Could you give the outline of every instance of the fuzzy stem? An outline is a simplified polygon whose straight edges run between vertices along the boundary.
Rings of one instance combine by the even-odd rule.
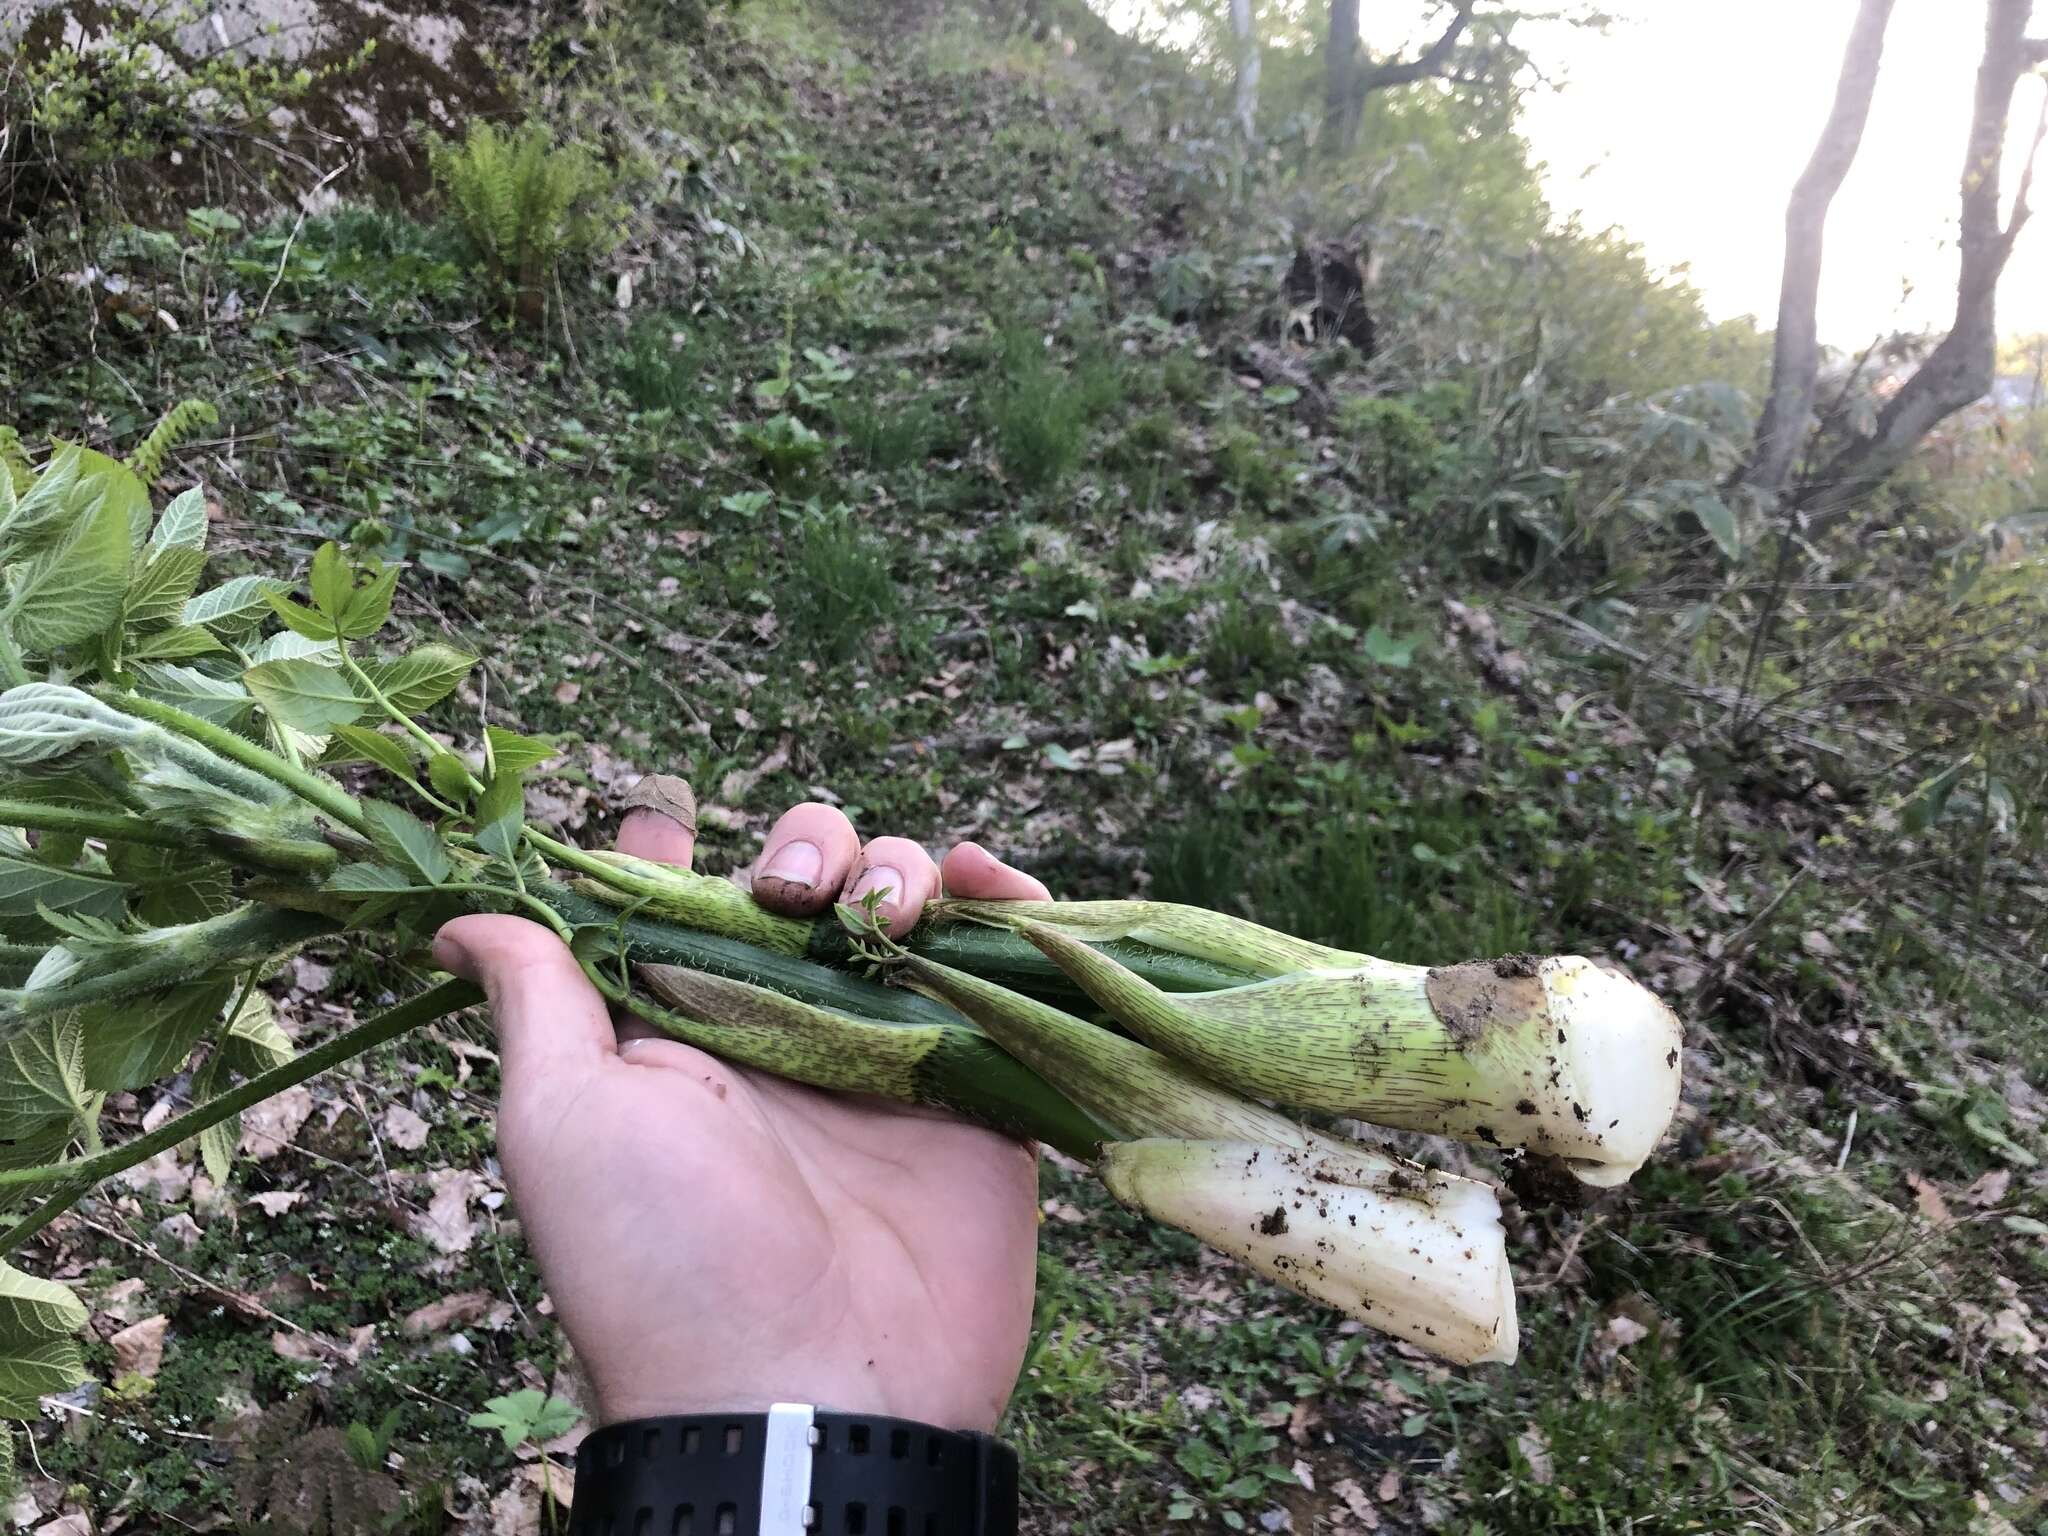
[[[329,779],[296,765],[246,738],[157,701],[103,686],[91,691],[106,704],[174,732],[292,791],[302,799],[367,840],[373,835],[359,803]]]

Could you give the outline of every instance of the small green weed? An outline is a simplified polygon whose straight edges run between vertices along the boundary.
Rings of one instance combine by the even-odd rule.
[[[610,380],[641,410],[685,411],[692,403],[703,361],[688,344],[688,331],[671,316],[655,314],[636,319],[611,361]]]
[[[877,631],[895,622],[901,613],[901,596],[891,569],[889,548],[885,541],[864,529],[853,510],[841,505],[830,510],[808,510],[789,538],[789,578],[782,590],[791,599],[778,610],[795,640],[821,661],[845,661],[860,653]]]
[[[982,407],[1004,475],[1027,492],[1053,489],[1082,462],[1096,420],[1121,394],[1121,382],[1113,362],[1106,355],[1088,354],[1071,369],[1060,366],[1037,331],[1014,327],[1000,334],[996,351],[996,376],[983,394]]]

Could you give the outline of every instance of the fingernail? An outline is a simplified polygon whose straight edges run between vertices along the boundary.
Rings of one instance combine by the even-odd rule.
[[[846,901],[857,906],[870,892],[884,891],[888,893],[880,903],[885,910],[897,910],[901,907],[904,890],[904,877],[898,869],[887,865],[871,867],[862,874],[848,893]]]
[[[784,844],[767,857],[756,877],[776,880],[808,889],[814,887],[821,877],[823,862],[822,850],[814,843],[798,840]]]
[[[464,946],[444,930],[434,938],[431,950],[435,964],[454,975],[467,980],[474,980],[474,970],[472,958]]]

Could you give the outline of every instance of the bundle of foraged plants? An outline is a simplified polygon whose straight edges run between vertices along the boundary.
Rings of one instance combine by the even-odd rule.
[[[1594,1186],[1622,1182],[1654,1149],[1678,1102],[1680,1030],[1671,1013],[1637,984],[1577,957],[1523,957],[1421,968],[1339,951],[1196,908],[1151,902],[939,902],[902,944],[883,936],[870,905],[807,923],[770,915],[730,882],[562,842],[526,820],[523,777],[551,755],[549,743],[489,725],[455,751],[416,720],[457,690],[474,659],[437,642],[389,653],[379,647],[399,572],[322,547],[303,582],[253,574],[202,587],[208,519],[196,489],[155,510],[130,466],[63,444],[35,469],[0,443],[0,677],[0,1177],[9,1254],[101,1178],[187,1142],[223,1177],[240,1110],[349,1056],[480,999],[452,979],[299,1054],[271,1020],[261,982],[284,955],[340,933],[415,954],[445,918],[479,909],[528,915],[561,935],[598,989],[672,1035],[734,1061],[823,1087],[942,1106],[1086,1161],[1120,1200],[1228,1252],[1270,1278],[1455,1362],[1512,1360],[1518,1343],[1513,1290],[1494,1187],[1399,1160],[1303,1121],[1351,1118],[1545,1156]],[[81,1305],[68,1288],[0,1265],[0,1410],[19,1414],[79,1378]],[[147,1133],[106,1148],[98,1127],[104,1097],[187,1070],[194,1108]]]

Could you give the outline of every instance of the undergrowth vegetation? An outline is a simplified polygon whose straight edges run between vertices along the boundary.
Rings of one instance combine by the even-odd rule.
[[[533,127],[485,141],[528,160],[542,190],[317,210],[225,197],[58,243],[21,234],[0,312],[0,389],[26,451],[53,435],[130,453],[163,410],[191,395],[215,424],[150,465],[169,489],[204,482],[219,578],[329,539],[415,567],[401,618],[418,636],[468,635],[494,722],[561,739],[534,822],[593,842],[641,772],[689,774],[709,868],[745,863],[775,811],[828,791],[870,832],[984,838],[1070,896],[1154,893],[1403,961],[1560,949],[1608,957],[1657,987],[1689,1023],[1679,1133],[1629,1188],[1581,1210],[1518,1185],[1511,1246],[1526,1296],[1524,1360],[1447,1373],[1218,1266],[1050,1160],[1038,1330],[1006,1432],[1021,1443],[1035,1530],[2048,1533],[2044,635],[2040,421],[1968,431],[1832,527],[1792,540],[1722,492],[1745,443],[1768,348],[1612,236],[1554,227],[1511,121],[1460,96],[1383,92],[1351,161],[1310,170],[1297,138],[1247,152],[1187,62],[1116,38],[1083,13],[1034,20],[758,0],[687,26],[631,4],[525,40]],[[467,1415],[520,1390],[576,1394],[491,1150],[493,1061],[482,1022],[404,1040],[265,1124],[225,1188],[174,1156],[39,1239],[88,1281],[104,1387],[34,1435],[46,1516],[65,1502],[189,1522],[226,1507],[263,1435],[405,1448],[394,1495],[480,1528],[538,1506],[532,1460]],[[1376,356],[1304,331],[1281,283],[1296,248],[1360,232],[1376,256]],[[269,983],[302,1043],[418,981],[338,945]]]

